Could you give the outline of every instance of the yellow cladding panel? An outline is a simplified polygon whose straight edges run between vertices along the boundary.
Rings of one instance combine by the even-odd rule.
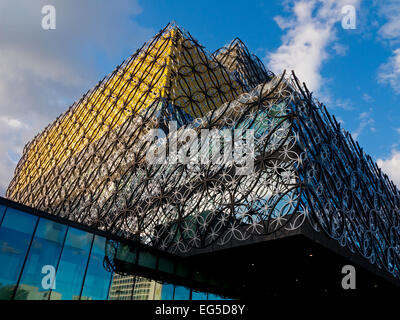
[[[128,117],[151,105],[157,97],[163,96],[167,79],[167,72],[174,29],[164,35],[155,43],[150,46],[135,59],[119,70],[109,78],[107,82],[99,86],[88,96],[81,100],[78,104],[59,119],[48,129],[43,132],[32,144],[25,157],[25,161],[19,172],[19,181],[13,193],[23,189],[27,184],[31,184],[54,167],[61,164],[72,155],[80,152],[88,144],[98,139],[108,131],[123,123]]]
[[[59,166],[72,156],[76,155],[88,145],[101,138],[104,134],[120,125],[131,116],[148,107],[158,98],[168,98],[170,104],[180,107],[194,118],[202,117],[207,112],[218,107],[225,102],[235,99],[242,91],[237,82],[232,80],[224,69],[219,66],[217,62],[208,59],[207,55],[195,44],[173,28],[152,42],[133,60],[126,63],[121,67],[104,82],[98,86],[75,106],[56,121],[31,143],[20,162],[14,180],[9,188],[11,199],[19,192],[55,167]]]
[[[177,44],[173,49],[173,53],[176,57],[177,63],[170,65],[177,75],[174,79],[171,79],[171,88],[170,99],[174,106],[180,107],[187,113],[195,118],[204,116],[207,112],[216,108],[228,101],[235,99],[238,94],[242,93],[241,88],[237,82],[230,79],[228,73],[216,62],[208,59],[205,53],[190,41],[184,37],[180,37]]]

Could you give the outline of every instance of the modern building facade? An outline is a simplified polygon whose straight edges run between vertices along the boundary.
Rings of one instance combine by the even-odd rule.
[[[192,288],[135,275],[127,275],[116,273],[106,265],[106,250],[107,242],[111,240],[108,235],[54,216],[21,205],[0,197],[0,300],[174,300],[206,299],[218,300],[224,298],[215,294],[199,291]],[[150,255],[145,250],[143,256],[147,258],[156,258],[157,254]],[[119,243],[116,238],[112,238],[114,245]],[[54,274],[50,273],[54,267]]]
[[[16,298],[20,289],[26,297],[60,297],[64,299],[156,299],[166,297],[195,298],[217,295],[234,298],[285,295],[310,290],[315,293],[341,294],[341,266],[357,265],[359,285],[365,292],[398,291],[400,259],[400,192],[396,187],[326,109],[295,76],[275,75],[266,69],[258,58],[251,54],[238,38],[211,55],[187,32],[176,26],[168,25],[54,122],[27,144],[6,194],[8,199],[46,213],[60,221],[59,231],[46,232],[45,222],[32,215],[34,229],[16,230],[27,233],[26,238],[51,237],[55,251],[66,248],[55,263],[57,289],[45,292],[33,281],[24,281],[25,263],[30,261],[31,243],[12,264],[20,263],[23,272],[7,283],[17,288],[6,297]],[[108,283],[94,295],[95,287],[85,282],[94,272]],[[68,256],[81,258],[76,280],[65,280],[73,276],[68,270],[74,269]],[[5,230],[22,217],[15,220],[6,219]],[[87,228],[89,233],[68,231],[72,229]]]

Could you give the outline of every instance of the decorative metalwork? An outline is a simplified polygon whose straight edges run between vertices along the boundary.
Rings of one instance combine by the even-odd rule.
[[[203,248],[212,244],[223,245],[234,239],[240,241],[256,236],[271,234],[283,229],[293,230],[308,222],[318,232],[323,232],[341,244],[399,277],[400,193],[395,186],[340,125],[297,79],[294,73],[289,77],[277,76],[266,70],[259,59],[251,55],[241,41],[236,39],[229,45],[210,55],[186,32],[175,26],[168,26],[157,35],[26,146],[7,193],[9,198],[72,220],[173,252],[185,252],[193,248]],[[211,152],[234,152],[237,141],[218,143],[221,132],[231,131],[241,129],[240,139],[247,139],[246,129],[254,130],[255,140],[251,150],[245,151],[254,157],[254,168],[249,174],[238,175],[241,165],[230,160],[205,163],[197,160]],[[194,142],[186,143],[185,134],[189,129],[201,139],[202,129],[208,129],[210,133],[186,162],[148,163],[148,151],[167,151],[171,145],[185,154]],[[156,140],[147,139],[153,128],[162,129],[167,135]],[[170,121],[177,122],[177,129],[171,130]]]

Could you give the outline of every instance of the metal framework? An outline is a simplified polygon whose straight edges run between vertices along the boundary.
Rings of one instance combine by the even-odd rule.
[[[244,44],[237,39],[210,55],[189,33],[170,24],[128,59],[27,145],[7,191],[7,197],[16,201],[86,225],[173,252],[185,252],[193,248],[203,248],[213,244],[224,245],[233,239],[244,240],[254,236],[271,234],[283,229],[293,230],[308,222],[317,232],[322,232],[399,278],[400,195],[398,189],[340,125],[298,80],[294,74],[277,76],[266,70],[258,58],[250,54]],[[186,129],[191,129],[200,137],[202,129],[216,130],[253,129],[255,133],[254,153],[254,170],[249,175],[236,175],[237,164],[230,162],[204,164],[199,162],[150,164],[145,160],[148,149],[160,150],[178,141],[183,141]],[[216,143],[210,138],[205,152],[200,145],[198,156],[212,150],[223,151],[227,146]],[[146,138],[152,128],[162,128],[167,134],[165,138],[150,141]],[[177,131],[169,131],[167,123],[172,120],[177,121]],[[175,145],[178,150],[187,150],[188,144],[183,142]]]

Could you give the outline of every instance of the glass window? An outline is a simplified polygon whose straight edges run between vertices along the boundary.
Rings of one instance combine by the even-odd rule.
[[[193,289],[192,294],[192,300],[207,300],[207,293],[205,292],[194,291]]]
[[[175,289],[174,296],[174,300],[189,300],[190,298],[190,289],[186,287],[180,286],[176,286]]]
[[[118,247],[116,256],[117,260],[121,260],[120,261],[129,263],[134,264],[136,263],[136,259],[137,255],[136,248],[134,248],[128,245],[124,244],[121,243]]]
[[[103,264],[105,255],[106,239],[102,237],[96,235],[94,241],[91,253],[83,290],[81,299],[90,300],[106,300],[108,295],[112,273],[106,270]]]
[[[57,283],[53,281],[55,277],[55,272],[60,255],[67,228],[66,226],[43,218],[41,218],[38,225],[28,256],[16,294],[16,299],[41,300],[48,300],[51,287],[57,286]]]
[[[208,300],[226,300],[222,297],[214,294],[209,293],[208,296]]]
[[[179,263],[177,264],[176,275],[183,277],[188,277],[189,275],[189,271],[186,265],[182,264],[183,263]]]
[[[87,265],[90,248],[93,237],[94,235],[74,228],[69,228],[59,265],[57,269],[56,278],[56,289],[51,292],[50,300],[75,300],[79,299],[80,293],[82,287],[85,270]]]
[[[174,292],[174,285],[168,283],[164,283],[162,286],[162,289],[161,300],[173,300]]]
[[[148,267],[154,269],[156,268],[156,256],[149,252],[148,251],[140,250],[139,253],[139,260],[138,264],[141,266]]]
[[[0,205],[0,226],[1,224],[3,217],[6,207],[4,205]]]
[[[158,269],[163,272],[172,273],[170,274],[174,273],[174,265],[173,261],[170,260],[166,258],[161,256],[160,258],[159,256],[159,262]]]
[[[10,208],[8,208],[3,220],[2,226],[0,228],[0,300],[6,300],[11,299],[17,283],[25,257],[29,247],[38,217]],[[19,293],[24,295],[27,293]]]

